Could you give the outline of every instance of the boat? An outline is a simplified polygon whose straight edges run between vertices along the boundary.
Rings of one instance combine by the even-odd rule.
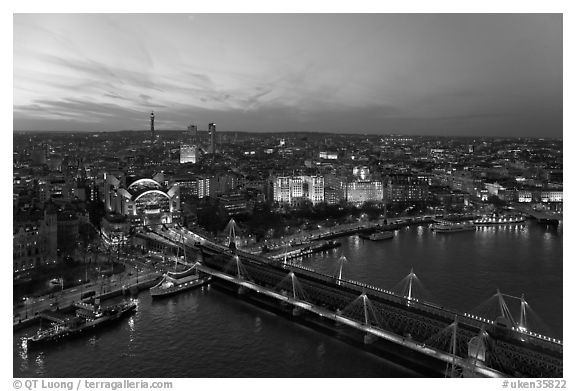
[[[61,278],[54,278],[50,280],[50,284],[52,285],[56,285],[58,286],[62,285],[63,279]]]
[[[372,240],[373,241],[377,241],[394,238],[394,232],[390,231],[375,231],[377,232],[369,233],[371,234],[363,233],[359,234],[360,237],[364,239]]]
[[[337,241],[331,240],[324,242],[317,246],[313,247],[314,252],[318,252],[328,250],[342,246],[341,245],[341,243]]]
[[[467,222],[451,222],[444,221],[431,225],[431,229],[435,232],[440,233],[449,233],[469,231],[473,231],[477,228],[473,223]]]
[[[152,297],[160,297],[169,295],[203,285],[211,281],[211,276],[207,275],[201,276],[194,265],[188,269],[182,272],[168,272],[164,275],[162,280],[156,285],[150,288],[150,293]]]
[[[102,307],[98,304],[94,304],[83,302],[78,302],[73,305],[76,307],[76,315],[70,318],[65,319],[48,329],[39,331],[33,336],[26,339],[28,348],[43,344],[56,342],[79,335],[91,330],[104,326],[120,319],[136,309],[136,303],[129,301],[106,307]]]
[[[474,225],[494,225],[513,224],[517,224],[525,222],[525,217],[521,216],[506,215],[500,216],[502,215],[494,215],[490,216],[484,216],[480,218],[474,220]]]
[[[196,268],[197,262],[186,270],[179,272],[174,271],[165,273],[162,280],[156,285],[150,288],[150,293],[153,298],[161,297],[171,295],[186,290],[201,286],[211,281],[211,275],[201,275]],[[187,265],[186,250],[183,239],[183,235],[181,233],[181,244],[184,251],[184,264]],[[179,257],[179,247],[175,259],[175,270],[177,269]]]

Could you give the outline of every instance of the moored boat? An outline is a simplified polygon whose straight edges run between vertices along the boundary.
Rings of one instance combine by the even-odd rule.
[[[480,218],[474,220],[474,225],[493,225],[514,224],[519,224],[525,222],[526,218],[522,216],[504,215],[494,215],[490,216],[484,216]]]
[[[458,232],[473,231],[477,228],[473,223],[467,222],[449,222],[443,221],[432,225],[431,228],[434,232],[441,233],[451,233]]]
[[[150,293],[153,298],[169,295],[203,285],[207,283],[211,280],[211,276],[207,275],[201,276],[194,266],[193,266],[182,272],[170,272],[166,273],[160,283],[150,288]]]
[[[26,339],[28,348],[47,343],[51,343],[59,341],[79,335],[91,330],[104,326],[117,320],[130,313],[136,309],[136,303],[130,301],[107,307],[102,307],[98,304],[93,304],[82,302],[75,303],[76,311],[76,315],[63,321],[46,330],[40,330],[37,334]]]
[[[369,234],[365,233],[358,234],[361,238],[370,240],[374,241],[378,241],[382,240],[391,239],[395,236],[393,231],[377,231]]]

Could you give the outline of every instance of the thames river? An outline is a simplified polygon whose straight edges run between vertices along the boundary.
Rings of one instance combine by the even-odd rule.
[[[205,287],[166,299],[152,301],[147,291],[138,295],[138,311],[119,323],[94,334],[30,352],[25,349],[22,338],[33,333],[33,328],[13,334],[14,377],[413,377],[419,374],[346,343],[237,299],[210,286]],[[412,291],[415,297],[462,311],[481,315],[497,313],[496,289],[507,295],[506,302],[512,313],[517,315],[521,306],[517,298],[523,294],[529,306],[527,317],[528,327],[562,340],[562,226],[552,230],[530,221],[525,224],[479,228],[475,231],[446,234],[432,233],[427,226],[406,227],[397,231],[394,239],[377,242],[361,239],[357,236],[340,238],[341,247],[300,260],[303,265],[328,274],[337,274],[340,256],[344,255],[343,277],[402,292],[407,286],[402,281],[412,269],[419,279]]]

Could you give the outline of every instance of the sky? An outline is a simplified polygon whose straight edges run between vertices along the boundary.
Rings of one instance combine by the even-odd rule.
[[[56,130],[91,131],[137,130],[149,128],[149,114],[154,110],[156,129],[185,129],[190,123],[206,130],[209,122],[215,122],[219,131],[254,131],[259,132],[308,131],[312,132],[476,136],[562,137],[562,14],[15,14],[13,20],[13,130]]]

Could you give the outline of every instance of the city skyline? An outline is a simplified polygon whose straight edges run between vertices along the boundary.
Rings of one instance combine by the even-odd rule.
[[[106,131],[147,129],[150,110],[157,115],[156,130],[185,129],[190,122],[202,126],[216,121],[219,131],[264,132],[308,132],[459,136],[562,137],[562,14],[139,14],[15,14],[14,19],[14,130]]]

